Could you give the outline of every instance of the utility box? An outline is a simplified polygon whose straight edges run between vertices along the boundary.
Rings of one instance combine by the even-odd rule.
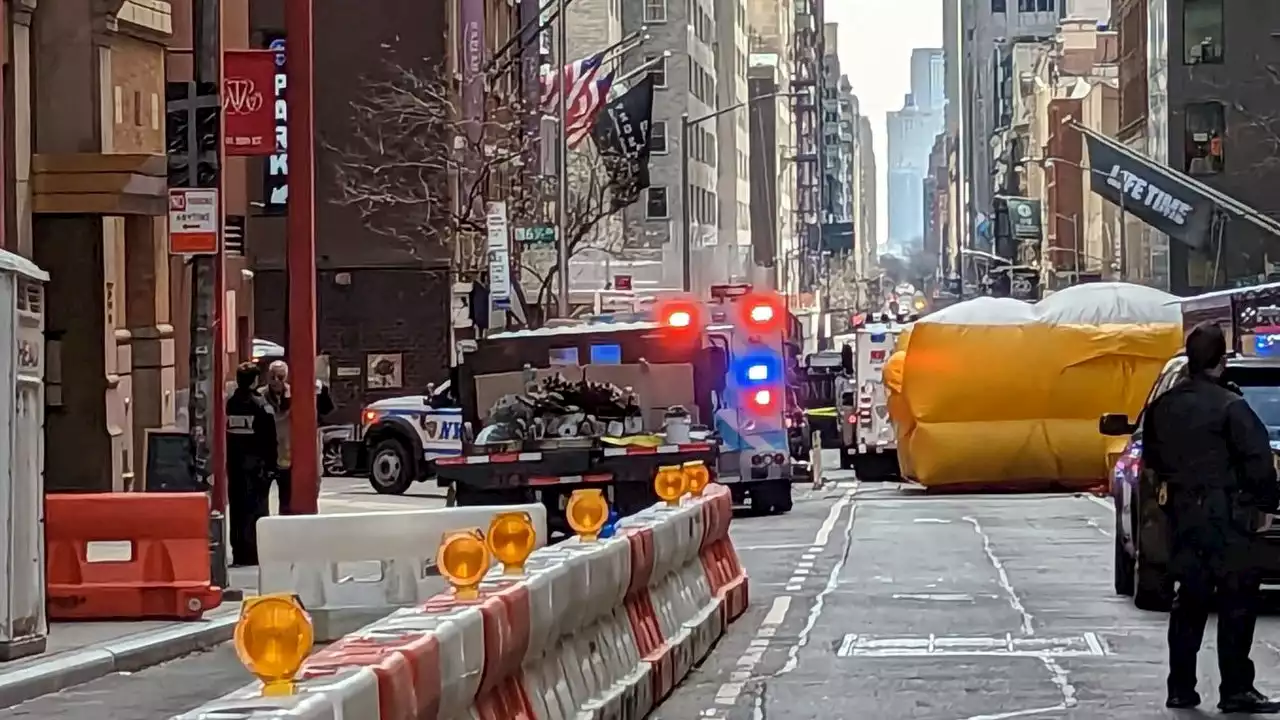
[[[47,636],[44,517],[44,456],[45,290],[48,274],[22,256],[0,250],[0,435],[0,566],[0,662],[45,652]]]

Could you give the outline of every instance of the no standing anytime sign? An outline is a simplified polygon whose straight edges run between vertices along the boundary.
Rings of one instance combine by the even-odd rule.
[[[170,255],[192,255],[215,254],[219,251],[220,240],[218,191],[213,189],[169,189],[169,243]]]

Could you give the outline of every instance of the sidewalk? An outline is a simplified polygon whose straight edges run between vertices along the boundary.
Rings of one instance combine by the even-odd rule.
[[[11,707],[35,698],[89,682],[111,674],[133,672],[219,645],[231,639],[239,616],[240,602],[225,602],[199,621],[61,622],[51,623],[46,652],[40,655],[0,664],[0,708]],[[232,585],[250,595],[254,594],[257,581],[256,568],[236,568],[232,574]]]

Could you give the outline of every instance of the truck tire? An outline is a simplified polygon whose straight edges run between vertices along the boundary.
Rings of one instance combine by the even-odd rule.
[[[839,449],[840,467],[843,470],[848,470],[853,469],[854,464],[853,457],[845,447],[841,446]]]
[[[389,495],[403,495],[415,480],[413,463],[409,451],[401,441],[395,438],[387,438],[378,443],[370,455],[369,466],[369,474],[370,484],[377,493]]]

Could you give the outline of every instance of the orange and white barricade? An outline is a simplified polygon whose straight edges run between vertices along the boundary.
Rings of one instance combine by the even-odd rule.
[[[725,487],[701,484],[686,498],[687,483],[672,483],[658,494],[669,500],[622,521],[613,538],[595,539],[608,511],[598,490],[572,499],[567,514],[581,538],[534,550],[535,524],[528,512],[495,515],[487,535],[478,529],[450,532],[438,543],[437,564],[454,588],[350,633],[308,659],[300,649],[294,662],[282,662],[281,641],[306,635],[297,648],[310,647],[312,629],[288,619],[303,612],[257,613],[257,604],[294,601],[283,594],[248,603],[236,639],[243,660],[263,681],[181,716],[182,720],[222,717],[335,718],[389,720],[638,720],[651,712],[697,662],[706,657],[733,617],[745,608],[747,581],[727,536],[731,508]],[[255,662],[254,638],[275,638],[269,663]]]
[[[257,525],[259,552],[259,593],[295,593],[313,618],[317,642],[334,640],[400,608],[421,604],[449,586],[432,568],[442,536],[449,531],[473,527],[488,527],[497,513],[526,512],[532,520],[540,543],[546,543],[546,509],[541,503],[515,506],[490,506],[344,514],[275,516],[262,518]]]

